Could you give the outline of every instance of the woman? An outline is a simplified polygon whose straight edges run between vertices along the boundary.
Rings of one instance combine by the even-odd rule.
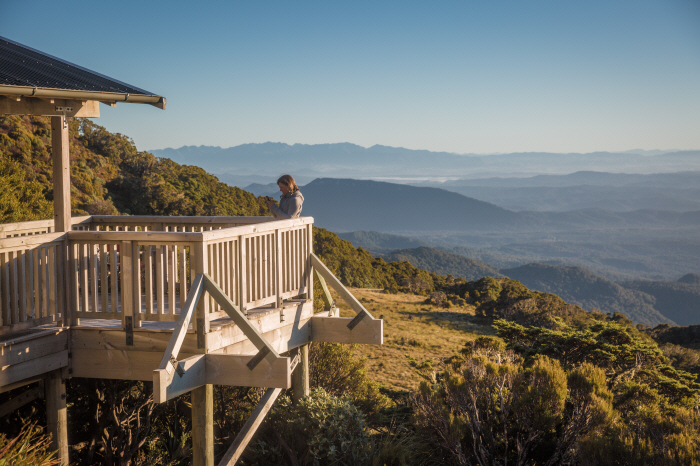
[[[304,199],[292,176],[285,174],[276,181],[282,194],[280,198],[279,207],[270,199],[267,201],[269,209],[276,219],[286,219],[299,217],[302,209],[302,204]]]

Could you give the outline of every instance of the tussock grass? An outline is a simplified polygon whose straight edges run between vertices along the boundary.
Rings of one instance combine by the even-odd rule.
[[[358,345],[357,354],[367,358],[367,369],[369,377],[374,381],[382,383],[389,388],[403,390],[416,390],[421,380],[409,364],[407,355],[421,362],[431,358],[435,361],[456,354],[466,343],[482,335],[495,335],[492,326],[483,319],[474,316],[474,307],[468,305],[462,308],[454,307],[447,309],[425,304],[425,297],[408,294],[389,294],[379,290],[359,288],[348,288],[351,292],[375,318],[384,318],[384,345]],[[344,317],[354,317],[354,313],[340,298],[335,297],[340,309],[340,315]]]

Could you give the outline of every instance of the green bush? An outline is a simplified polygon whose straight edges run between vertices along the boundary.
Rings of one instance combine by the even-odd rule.
[[[313,391],[310,396],[294,403],[287,397],[281,398],[273,409],[268,427],[274,440],[259,440],[254,447],[254,464],[275,464],[288,458],[291,464],[320,466],[325,465],[361,465],[370,463],[372,454],[372,446],[364,415],[347,397],[334,397],[321,388]]]

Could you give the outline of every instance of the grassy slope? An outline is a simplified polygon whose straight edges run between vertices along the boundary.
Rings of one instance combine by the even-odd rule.
[[[378,290],[358,288],[349,288],[354,296],[358,298],[374,317],[384,319],[384,344],[380,346],[372,345],[358,345],[357,353],[367,358],[366,366],[369,374],[372,379],[394,389],[413,390],[417,389],[420,379],[409,365],[407,355],[421,361],[428,359],[436,360],[457,353],[465,343],[481,335],[493,335],[494,332],[488,320],[475,316],[475,308],[470,305],[460,309],[456,308],[444,309],[424,304],[425,297],[405,293],[389,294]],[[341,308],[341,316],[354,317],[354,313],[336,296]]]

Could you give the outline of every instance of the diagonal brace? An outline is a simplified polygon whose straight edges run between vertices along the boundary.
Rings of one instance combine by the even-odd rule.
[[[217,466],[233,466],[239,459],[263,420],[282,390],[278,388],[269,388],[265,393],[249,418]]]
[[[311,264],[316,272],[328,282],[338,293],[350,306],[358,315],[356,322],[354,318],[348,325],[348,328],[352,329],[365,317],[373,318],[372,316],[364,307],[345,287],[338,279],[315,254],[311,253]],[[359,317],[361,313],[363,316]]]
[[[256,328],[252,326],[249,320],[221,289],[207,274],[204,274],[204,286],[206,290],[229,316],[233,321],[243,332],[250,341],[255,345],[259,352],[253,359],[259,357],[264,348],[268,352],[259,359],[266,359],[271,363],[280,357],[277,352],[259,332]],[[252,371],[256,364],[252,368],[249,366]]]
[[[176,325],[175,329],[166,349],[158,369],[164,369],[171,375],[175,367],[172,361],[177,361],[177,356],[184,340],[193,313],[204,291],[203,280],[203,274],[197,274],[194,279],[189,293]]]

